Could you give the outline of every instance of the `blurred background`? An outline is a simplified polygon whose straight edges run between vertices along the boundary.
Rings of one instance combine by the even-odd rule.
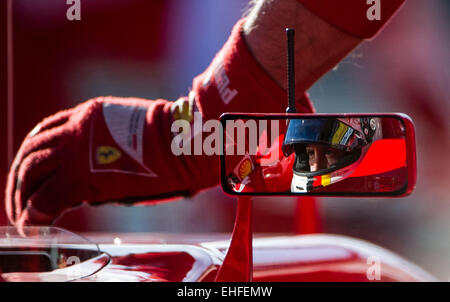
[[[165,0],[81,1],[81,21],[67,21],[66,14],[68,6],[64,0],[13,0],[14,88],[13,114],[8,116],[7,104],[6,1],[0,2],[0,56],[1,60],[0,89],[0,189],[3,193],[10,159],[8,152],[8,120],[13,122],[13,152],[17,151],[26,133],[45,117],[65,108],[72,107],[90,98],[103,95],[144,97],[149,99],[162,98],[173,100],[188,93],[193,78],[205,69],[226,40],[232,27],[248,6],[248,0],[191,0],[187,1]],[[409,0],[377,39],[364,43],[309,90],[318,112],[404,112],[413,118],[416,127],[418,160],[418,186],[411,196],[401,199],[321,198],[319,204],[321,219],[320,230],[327,233],[343,234],[370,241],[392,250],[419,265],[443,280],[450,280],[450,158],[448,154],[450,147],[450,56],[449,48],[450,2],[446,0]],[[234,222],[235,199],[225,195],[218,186],[183,201],[138,208],[108,205],[98,207],[84,206],[64,214],[56,224],[73,231],[116,232],[230,232]],[[295,198],[258,198],[255,202],[254,227],[257,232],[299,232],[296,213],[302,208]],[[0,225],[7,224],[1,195]]]

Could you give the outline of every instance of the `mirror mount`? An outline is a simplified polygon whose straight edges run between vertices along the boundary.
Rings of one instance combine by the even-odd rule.
[[[231,239],[230,245],[224,260],[215,279],[216,282],[251,282],[253,278],[253,256],[252,251],[253,247],[252,242],[252,196],[237,196],[238,203],[237,206],[235,223]]]
[[[286,28],[287,48],[287,78],[288,106],[285,113],[297,113],[296,107],[295,96],[295,64],[294,45],[295,29],[291,28]]]

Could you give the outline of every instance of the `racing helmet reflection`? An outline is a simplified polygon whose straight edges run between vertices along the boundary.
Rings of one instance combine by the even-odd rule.
[[[295,153],[295,160],[293,166],[293,176],[291,184],[291,192],[309,192],[319,188],[324,187],[342,180],[350,176],[363,158],[372,143],[381,138],[381,124],[379,118],[302,118],[290,120],[282,147],[285,157]]]

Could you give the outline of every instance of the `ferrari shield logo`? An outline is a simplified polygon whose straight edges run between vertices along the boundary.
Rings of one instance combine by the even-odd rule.
[[[113,147],[109,146],[99,146],[96,151],[96,160],[98,164],[109,164],[114,162],[120,158],[121,156],[121,152],[117,149]]]

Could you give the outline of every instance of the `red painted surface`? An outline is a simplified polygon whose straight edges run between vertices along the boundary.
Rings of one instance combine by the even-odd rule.
[[[130,254],[123,256],[114,257],[111,264],[123,266],[122,270],[127,270],[140,272],[150,274],[152,281],[171,281],[178,282],[182,281],[192,267],[196,258],[185,252],[180,251],[178,252],[154,253]]]
[[[367,242],[343,236],[327,235],[292,235],[276,237],[261,237],[257,234],[253,244],[253,281],[290,282],[322,282],[423,281],[435,281],[434,277],[425,272],[413,264],[390,252],[380,247]],[[213,241],[222,239],[227,236],[220,234],[199,237],[194,235],[184,236],[168,236],[165,241],[171,246],[172,242],[181,241],[187,243],[175,246],[171,251],[166,252],[159,250],[166,245],[155,243],[160,241],[164,236],[154,239],[151,234],[147,234],[147,241],[142,234],[137,241],[135,235],[128,241],[127,236],[121,237],[123,242],[140,242],[140,244],[129,243],[118,246],[100,244],[100,249],[105,251],[112,256],[112,262],[94,276],[100,280],[115,277],[136,277],[136,281],[179,281],[184,279],[195,265],[201,270],[196,281],[214,281],[220,266],[224,264],[228,265],[230,261],[222,262],[230,241]],[[370,280],[368,276],[369,268],[374,264],[367,259],[374,256],[380,257],[380,280]],[[234,270],[225,268],[227,273],[221,281],[243,281],[243,270]],[[105,242],[108,235],[103,235],[89,238],[92,240]],[[237,262],[246,263],[244,259],[232,259]]]
[[[364,158],[356,170],[350,177],[357,177],[378,174],[384,173],[407,166],[406,165],[406,143],[405,139],[384,139],[373,142]],[[383,161],[378,160],[382,157]]]
[[[232,282],[230,281],[243,282],[252,281],[252,271],[253,267],[252,258],[252,198],[247,196],[240,196],[238,199],[238,204],[235,224],[229,249],[222,266],[219,271],[216,281],[221,282]]]
[[[101,254],[85,260],[80,265],[85,266],[83,272],[90,271],[77,281],[173,282],[186,281],[245,281],[251,277],[245,274],[250,271],[248,255],[252,256],[253,264],[252,281],[291,282],[339,282],[350,281],[354,282],[383,281],[436,281],[436,279],[415,265],[380,247],[363,241],[343,236],[331,235],[306,235],[262,236],[257,234],[253,242],[253,250],[242,253],[246,247],[240,246],[241,250],[235,248],[231,255],[235,257],[225,257],[229,242],[226,234],[178,235],[141,234],[121,235],[120,244],[116,244],[112,234],[87,235],[91,241],[98,242]],[[1,277],[9,281],[67,281],[67,275],[57,270],[44,272],[37,270],[21,274],[10,270]],[[83,254],[83,244],[76,246],[77,254]],[[87,244],[86,251],[92,252],[92,244]],[[241,268],[236,269],[236,264],[242,264]],[[216,279],[219,269],[221,275]],[[24,263],[18,263],[22,268]],[[378,269],[372,269],[378,264]],[[377,275],[372,273],[379,271]],[[240,258],[235,256],[245,256]]]

